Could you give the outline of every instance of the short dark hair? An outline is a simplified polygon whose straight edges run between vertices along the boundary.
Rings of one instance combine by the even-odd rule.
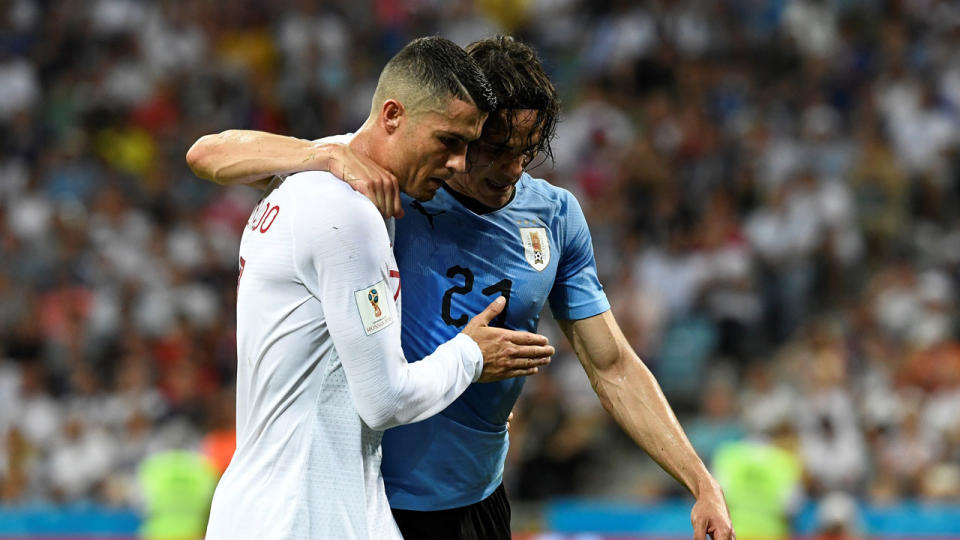
[[[386,99],[397,98],[405,101],[404,106],[416,110],[423,104],[433,104],[452,97],[474,104],[481,112],[488,113],[497,109],[497,101],[488,79],[474,60],[459,46],[450,40],[437,36],[414,39],[389,60],[380,75],[373,105],[376,110]]]
[[[560,109],[560,101],[555,88],[546,73],[536,52],[532,47],[509,36],[500,35],[473,42],[466,47],[466,51],[479,65],[489,80],[495,94],[499,110],[510,111],[528,109],[537,110],[535,129],[530,134],[541,133],[537,149],[538,153],[553,159],[551,142],[554,137]],[[509,117],[505,141],[509,140],[513,126],[513,118]]]

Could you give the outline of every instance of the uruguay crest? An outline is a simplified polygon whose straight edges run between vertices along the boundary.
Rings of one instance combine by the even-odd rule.
[[[524,248],[524,255],[526,260],[535,270],[541,271],[549,265],[550,257],[550,248],[546,229],[542,227],[520,227],[521,240]]]

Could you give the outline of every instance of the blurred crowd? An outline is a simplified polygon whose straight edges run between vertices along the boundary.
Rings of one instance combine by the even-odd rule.
[[[565,103],[552,160],[530,171],[576,193],[590,222],[601,279],[625,334],[656,375],[705,461],[731,440],[776,440],[803,465],[800,492],[814,498],[836,490],[879,504],[907,499],[960,501],[960,348],[956,302],[960,268],[960,4],[934,0],[650,0],[481,0],[263,1],[9,0],[0,16],[0,504],[88,499],[122,506],[137,501],[136,466],[149,453],[169,447],[221,448],[231,429],[235,364],[235,291],[239,235],[258,194],[248,187],[220,188],[192,177],[183,156],[197,136],[230,128],[260,129],[310,138],[355,130],[366,116],[379,69],[409,38],[440,33],[461,44],[498,33],[511,33],[537,48]],[[517,500],[583,493],[655,498],[677,494],[680,486],[637,465],[640,452],[602,411],[576,359],[546,314],[541,327],[561,349],[549,369],[528,380],[513,427],[506,482]]]

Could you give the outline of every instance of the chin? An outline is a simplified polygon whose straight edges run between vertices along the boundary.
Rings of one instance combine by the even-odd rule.
[[[408,194],[418,201],[422,202],[426,202],[432,200],[435,196],[438,190],[422,190],[416,193]]]
[[[502,206],[508,202],[512,195],[512,191],[506,194],[500,193],[477,193],[476,199],[480,202],[491,207],[498,207]]]

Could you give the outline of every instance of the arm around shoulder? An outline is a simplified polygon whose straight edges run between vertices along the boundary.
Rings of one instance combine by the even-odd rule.
[[[304,170],[319,169],[312,164],[314,160],[325,161],[327,156],[318,155],[317,145],[310,141],[265,132],[242,130],[227,130],[220,133],[201,136],[186,153],[186,160],[191,169],[198,177],[224,185],[249,184],[278,175]]]
[[[336,137],[311,141],[264,132],[241,130],[228,130],[221,133],[203,136],[194,143],[186,154],[187,164],[198,177],[223,185],[246,184],[263,189],[273,176],[282,176],[301,171],[329,171],[372,200],[384,217],[402,217],[403,213],[398,181],[394,175],[360,152],[354,152],[347,144],[335,141]]]

